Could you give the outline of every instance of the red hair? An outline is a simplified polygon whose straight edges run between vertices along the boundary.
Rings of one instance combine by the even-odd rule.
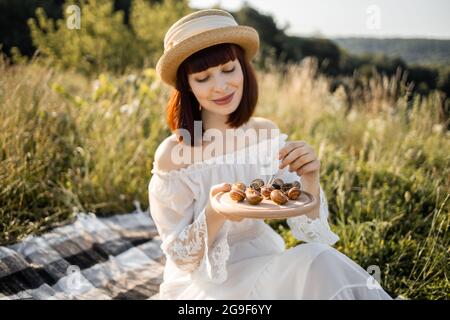
[[[184,141],[192,146],[196,144],[194,133],[194,121],[201,121],[201,112],[199,109],[199,103],[192,92],[189,90],[188,75],[194,73],[200,72],[212,67],[214,67],[232,60],[238,59],[241,65],[244,79],[243,92],[242,98],[238,107],[235,111],[228,116],[227,123],[231,127],[236,128],[247,122],[253,114],[257,103],[258,95],[258,91],[257,82],[254,70],[252,66],[246,57],[243,49],[239,45],[228,43],[224,43],[206,48],[195,53],[186,59],[180,66],[177,71],[176,87],[172,90],[167,107],[167,120],[169,127],[173,132],[179,129],[185,129],[190,133],[191,141]],[[183,142],[183,136],[178,137],[179,142]]]

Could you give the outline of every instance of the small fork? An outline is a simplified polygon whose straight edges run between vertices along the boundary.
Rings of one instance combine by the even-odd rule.
[[[272,183],[276,175],[277,174],[272,174],[269,179],[267,183],[268,186]]]

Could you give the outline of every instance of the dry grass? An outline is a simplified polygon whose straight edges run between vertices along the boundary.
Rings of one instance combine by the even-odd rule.
[[[372,264],[380,267],[382,284],[393,296],[402,295],[409,298],[447,299],[450,293],[449,278],[449,159],[450,141],[441,110],[445,101],[437,92],[423,98],[410,96],[401,74],[391,78],[379,76],[359,85],[349,80],[350,92],[341,88],[330,94],[330,81],[317,74],[314,61],[306,60],[300,65],[290,67],[285,75],[275,70],[258,74],[261,94],[257,114],[272,119],[293,139],[305,140],[316,148],[322,163],[321,182],[328,197],[332,227],[340,237],[337,248],[366,268]],[[79,210],[105,214],[130,211],[134,199],[147,205],[147,187],[156,146],[169,134],[164,118],[164,108],[168,93],[167,88],[161,87],[152,68],[121,78],[102,73],[97,79],[89,79],[74,73],[56,71],[52,68],[34,63],[10,67],[0,60],[0,242],[6,244],[16,242],[31,234],[37,234],[57,224],[69,222]],[[285,237],[288,247],[296,244],[285,224],[269,222]]]

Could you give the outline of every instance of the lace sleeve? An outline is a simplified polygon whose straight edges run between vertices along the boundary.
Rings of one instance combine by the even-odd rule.
[[[309,242],[317,242],[332,245],[336,243],[340,238],[335,233],[331,231],[328,221],[328,216],[329,214],[326,196],[321,186],[320,187],[320,217],[313,219],[305,215],[300,216],[287,219],[287,223],[291,230],[294,237],[300,241]],[[290,172],[285,168],[285,172],[281,175],[283,180],[287,182],[291,182],[295,180],[301,182],[301,178],[294,172]]]
[[[229,255],[227,237],[230,222],[226,221],[218,233],[212,245],[208,247],[208,231],[204,207],[196,217],[194,210],[195,196],[181,180],[167,179],[154,174],[149,185],[149,191],[150,213],[156,225],[162,240],[161,248],[165,254],[179,269],[189,273],[202,276],[204,268],[210,281],[221,283],[227,278],[226,265]]]

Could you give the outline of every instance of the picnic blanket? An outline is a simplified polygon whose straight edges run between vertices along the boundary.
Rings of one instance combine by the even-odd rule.
[[[0,299],[157,299],[165,262],[164,256],[160,248],[161,241],[148,211],[143,212],[135,201],[136,210],[131,213],[100,218],[90,213],[79,213],[74,223],[56,228],[41,236],[32,236],[17,244],[0,248]]]

